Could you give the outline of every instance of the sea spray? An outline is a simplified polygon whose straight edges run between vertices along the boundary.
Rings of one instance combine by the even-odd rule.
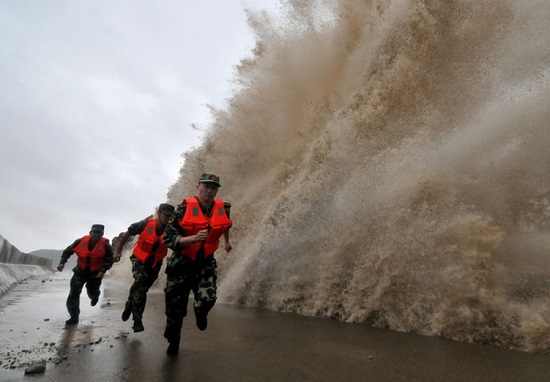
[[[487,343],[522,350],[547,352],[550,342],[547,268],[533,270],[525,265],[534,260],[547,267],[549,214],[550,128],[548,50],[542,45],[550,39],[549,4],[499,1],[296,1],[283,2],[281,17],[249,13],[250,24],[258,35],[256,49],[237,66],[236,89],[224,110],[213,110],[214,119],[201,146],[186,153],[178,181],[169,189],[168,197],[174,205],[193,192],[198,177],[204,170],[221,175],[220,197],[232,203],[232,253],[216,252],[219,265],[219,301],[325,317],[477,343]]]

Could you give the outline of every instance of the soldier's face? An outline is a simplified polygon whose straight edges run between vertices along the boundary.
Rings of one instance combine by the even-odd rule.
[[[100,231],[90,231],[90,240],[94,245],[103,235],[104,234]]]
[[[217,194],[219,188],[220,187],[213,183],[200,183],[197,185],[198,197],[199,199],[202,203],[207,204],[211,204]]]
[[[160,213],[159,216],[159,220],[160,220],[162,224],[166,225],[168,222],[171,216],[172,215],[163,214],[165,213]]]

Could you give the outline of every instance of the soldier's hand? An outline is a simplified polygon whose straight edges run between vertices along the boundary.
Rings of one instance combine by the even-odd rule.
[[[119,262],[122,255],[121,253],[116,253],[113,258],[114,262]]]
[[[64,264],[60,264],[57,266],[57,270],[61,272],[61,270],[62,272],[64,268]]]
[[[226,240],[224,247],[224,248],[227,253],[231,251],[232,249],[232,245],[227,241]]]
[[[208,229],[204,229],[200,231],[195,235],[196,241],[205,241],[208,235],[209,231]]]
[[[104,272],[99,271],[96,277],[96,278],[101,279],[103,278],[104,274]]]

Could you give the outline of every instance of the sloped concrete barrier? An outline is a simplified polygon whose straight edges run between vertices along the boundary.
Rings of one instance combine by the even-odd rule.
[[[51,259],[44,258],[21,252],[15,247],[0,235],[0,297],[4,294],[15,284],[32,276],[37,276],[49,274],[53,272],[52,263]]]

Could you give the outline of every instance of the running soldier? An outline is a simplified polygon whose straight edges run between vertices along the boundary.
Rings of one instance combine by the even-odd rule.
[[[187,308],[190,291],[194,296],[194,310],[197,328],[202,331],[207,328],[207,315],[216,302],[217,282],[217,266],[214,254],[219,245],[219,238],[224,236],[224,248],[226,252],[231,251],[232,247],[229,240],[229,229],[232,224],[230,217],[230,204],[220,199],[215,198],[220,186],[220,178],[215,175],[204,173],[200,178],[196,187],[197,191],[197,196],[184,199],[182,203],[177,208],[166,229],[163,240],[173,253],[167,264],[166,272],[167,280],[165,291],[166,314],[167,320],[164,336],[169,342],[167,355],[178,355],[183,319],[187,314]]]
[[[157,210],[157,218],[149,217],[144,219],[129,226],[127,230],[116,244],[116,249],[114,261],[118,262],[122,255],[122,249],[131,236],[139,235],[138,239],[133,249],[133,253],[130,257],[132,264],[132,270],[134,281],[129,291],[129,295],[122,316],[122,321],[127,321],[132,314],[133,318],[133,330],[135,333],[144,331],[143,320],[143,313],[145,309],[147,298],[147,293],[158,277],[164,258],[167,254],[167,248],[162,239],[164,231],[170,217],[174,211],[174,207],[166,203],[161,203]]]
[[[93,224],[88,235],[76,240],[63,251],[57,270],[61,272],[70,256],[75,252],[78,257],[76,267],[73,268],[73,275],[70,282],[70,291],[67,299],[66,304],[70,317],[65,323],[67,325],[73,325],[79,323],[80,307],[80,297],[82,290],[85,284],[87,290],[87,294],[91,301],[91,306],[95,306],[99,300],[101,283],[106,271],[110,269],[113,263],[113,253],[109,240],[103,237],[104,233],[104,225],[98,224]]]

